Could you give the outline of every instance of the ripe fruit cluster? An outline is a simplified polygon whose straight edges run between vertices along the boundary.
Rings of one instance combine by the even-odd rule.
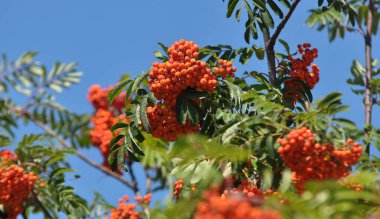
[[[298,45],[298,54],[300,54],[302,58],[295,58],[292,56],[288,56],[288,60],[289,60],[291,65],[290,74],[291,78],[295,80],[297,79],[302,81],[306,83],[310,89],[313,89],[316,84],[319,80],[319,72],[320,70],[316,64],[312,64],[313,60],[318,57],[318,49],[315,48],[311,49],[311,43],[306,43]],[[301,88],[297,82],[289,80],[285,82],[285,87],[289,87],[299,91]],[[295,92],[290,92],[285,95],[297,98],[300,96]],[[311,71],[308,69],[311,65]]]
[[[90,132],[90,138],[91,142],[94,146],[99,147],[100,150],[104,159],[103,166],[108,167],[107,159],[110,151],[110,147],[109,143],[113,137],[113,135],[110,129],[115,124],[119,121],[123,119],[126,123],[125,115],[121,113],[121,109],[124,107],[125,99],[125,93],[123,93],[117,97],[111,106],[107,98],[108,93],[112,88],[103,89],[98,85],[92,85],[89,90],[88,99],[92,104],[96,111],[91,120],[94,128]]]
[[[181,192],[184,186],[184,181],[182,178],[174,182],[174,190],[173,194],[176,199],[179,199],[180,195]]]
[[[166,104],[174,107],[176,102],[177,96],[184,90],[188,88],[212,92],[217,84],[217,75],[219,75],[223,78],[230,76],[234,76],[234,72],[236,72],[236,68],[232,66],[231,62],[224,60],[219,60],[218,66],[214,68],[214,72],[212,72],[205,62],[198,60],[199,46],[191,41],[186,41],[182,39],[168,48],[169,58],[167,62],[160,63],[156,62],[153,63],[151,71],[149,73],[149,78],[150,90],[157,99],[161,100]]]
[[[148,117],[149,122],[152,132],[152,136],[165,139],[169,141],[175,141],[179,135],[187,134],[197,132],[200,128],[199,124],[191,126],[188,120],[183,126],[177,121],[176,114],[174,110],[163,104],[159,103],[154,107],[148,107],[146,112]]]
[[[107,109],[111,107],[107,98],[108,94],[112,89],[112,87],[109,87],[105,89],[102,89],[100,85],[94,85],[89,88],[88,99],[92,105],[93,105],[96,110],[101,109]],[[115,110],[120,110],[124,107],[125,99],[125,93],[122,93],[113,101],[112,106]]]
[[[350,174],[348,176],[341,179],[339,183],[347,188],[354,190],[359,191],[363,190],[363,185],[356,183],[350,182],[353,180],[351,180],[353,176],[354,175]]]
[[[152,126],[153,136],[160,137],[169,141],[174,141],[178,135],[199,131],[199,125],[192,127],[188,122],[184,125],[178,124],[175,113],[176,100],[180,93],[189,88],[199,91],[204,91],[211,92],[215,90],[215,86],[218,84],[217,77],[225,78],[229,76],[233,77],[237,67],[232,67],[232,63],[226,60],[219,60],[216,67],[211,70],[205,62],[198,60],[199,52],[199,46],[191,41],[186,41],[182,39],[168,48],[169,60],[162,63],[154,62],[149,73],[149,89],[160,102],[156,107],[151,107],[147,109],[149,121]],[[194,100],[196,103],[200,100]]]
[[[311,130],[304,127],[303,128],[294,130],[287,135],[285,139],[279,139],[279,146],[278,151],[285,164],[292,170],[294,175],[293,178],[296,180],[294,184],[301,193],[303,190],[304,183],[310,180],[337,179],[346,176],[349,172],[352,165],[356,164],[359,158],[362,154],[362,148],[358,143],[354,143],[352,140],[348,140],[343,149],[336,149],[330,144],[321,144],[314,141],[314,137]]]
[[[17,156],[11,152],[7,150],[0,152],[0,205],[3,205],[5,213],[7,214],[7,218],[12,219],[16,219],[17,215],[23,211],[23,203],[28,197],[33,188],[35,183],[38,178],[33,172],[28,173],[27,174],[23,168],[13,163],[17,160]]]
[[[13,153],[9,150],[2,150],[1,152],[0,150],[0,154],[1,164],[3,165],[13,162],[17,161],[18,159],[17,155]]]
[[[136,205],[131,203],[127,203],[130,201],[129,200],[128,196],[124,196],[123,198],[119,200],[119,203],[117,209],[112,209],[110,215],[109,219],[142,219],[141,214],[135,211],[136,207]]]
[[[245,179],[236,187],[231,188],[233,189],[225,189],[222,195],[222,197],[227,197],[234,196],[243,197],[249,200],[251,204],[252,203],[256,203],[254,204],[259,205],[265,200],[272,196],[276,196],[279,197],[279,193],[269,189],[264,191],[256,186],[251,184],[247,179]],[[280,202],[284,204],[285,201],[281,199]],[[223,185],[222,186],[224,188],[227,184]]]
[[[197,206],[197,210],[194,217],[196,219],[227,219],[231,218],[238,219],[278,219],[283,218],[276,212],[268,210],[264,210],[258,207],[253,206],[250,200],[235,194],[236,195],[220,196],[216,190],[211,190],[204,195],[204,201]]]
[[[141,205],[146,204],[144,205],[149,205],[151,201],[152,194],[150,193],[146,194],[144,197],[138,196],[137,196],[134,198],[136,202],[140,204]]]

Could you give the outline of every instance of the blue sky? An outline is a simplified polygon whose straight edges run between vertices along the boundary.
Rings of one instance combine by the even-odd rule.
[[[6,53],[10,59],[15,59],[23,52],[32,50],[39,52],[38,60],[50,66],[57,60],[65,62],[75,61],[79,62],[79,69],[85,73],[80,84],[58,96],[57,100],[74,111],[82,113],[91,113],[92,109],[86,98],[88,87],[96,83],[105,86],[115,83],[124,72],[136,75],[149,68],[154,59],[153,51],[158,49],[158,40],[168,45],[182,38],[194,41],[201,46],[213,44],[229,44],[235,47],[246,46],[243,38],[244,22],[237,23],[234,19],[225,19],[226,4],[219,0],[208,1],[202,0],[183,1],[175,0],[147,1],[133,1],[117,0],[111,1],[89,0],[71,0],[61,1],[39,0],[6,0],[0,2],[0,53]],[[317,5],[316,1],[302,1],[280,38],[285,39],[295,51],[297,43],[309,42],[319,49],[319,58],[315,61],[321,69],[320,75],[321,79],[313,91],[315,99],[334,91],[344,92],[344,103],[351,106],[351,110],[343,115],[361,126],[364,120],[364,112],[361,98],[353,95],[345,81],[350,75],[350,67],[353,59],[359,59],[363,64],[364,56],[363,42],[359,34],[348,34],[345,41],[338,40],[331,44],[327,41],[327,33],[309,29],[304,22],[307,16],[307,10]],[[76,159],[72,159],[73,166],[81,173],[82,178],[69,182],[77,188],[77,192],[90,200],[94,190],[100,191],[110,203],[116,204],[118,199],[129,192],[125,187]],[[266,69],[266,62],[253,60],[241,69]],[[83,151],[100,163],[101,159],[99,152],[95,149]],[[373,122],[375,126],[380,127],[380,119],[379,106],[374,112]],[[373,53],[375,57],[380,55],[379,36],[374,39],[375,46]],[[253,43],[262,45],[261,40]],[[278,44],[276,48],[283,49]]]

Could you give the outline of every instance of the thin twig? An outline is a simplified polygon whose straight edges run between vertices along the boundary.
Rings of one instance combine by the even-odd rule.
[[[28,217],[25,210],[22,212],[22,218],[24,219],[28,219]]]
[[[295,0],[293,4],[291,6],[287,14],[286,14],[284,18],[281,22],[277,27],[275,31],[271,37],[267,45],[267,48],[272,49],[273,49],[277,39],[281,32],[292,15],[295,10],[297,6],[301,0]]]
[[[132,165],[132,161],[127,161],[128,170],[129,170],[128,172],[132,180],[132,183],[133,187],[131,188],[134,192],[136,196],[140,196],[141,195],[140,192],[137,181]]]
[[[333,21],[340,27],[341,27],[345,29],[350,32],[359,32],[363,37],[365,36],[365,32],[364,31],[361,27],[361,25],[357,25],[360,27],[359,28],[355,28],[351,26],[347,25],[346,25],[342,23],[337,20]]]
[[[7,109],[8,107],[9,111],[15,113],[28,119],[48,133],[48,134],[52,136],[57,140],[59,144],[65,148],[74,148],[73,146],[68,143],[62,138],[55,131],[45,124],[37,119],[33,116],[27,112],[23,111],[21,107],[7,104]],[[93,161],[87,157],[83,154],[76,150],[75,153],[81,160],[93,167],[99,170],[105,174],[112,177],[132,189],[135,187],[132,182],[126,179],[121,175]]]
[[[145,173],[146,177],[146,194],[151,193],[152,187],[152,179],[148,168],[144,168]]]

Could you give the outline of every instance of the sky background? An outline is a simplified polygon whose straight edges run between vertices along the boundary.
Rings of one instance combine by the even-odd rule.
[[[247,45],[244,40],[244,19],[240,23],[233,19],[225,19],[227,5],[220,0],[202,0],[182,1],[178,0],[142,1],[133,1],[117,0],[111,1],[89,0],[70,0],[62,1],[40,0],[2,0],[0,4],[0,53],[6,53],[9,59],[16,59],[25,51],[39,51],[37,59],[50,68],[55,61],[70,62],[76,60],[79,64],[78,69],[84,73],[81,83],[57,96],[57,101],[73,111],[80,113],[91,113],[93,110],[86,98],[88,86],[99,84],[105,87],[115,83],[123,73],[130,73],[134,76],[149,68],[154,59],[153,51],[159,49],[158,41],[168,45],[180,39],[192,40],[201,46],[221,44],[229,44],[236,48]],[[363,41],[359,34],[347,34],[345,40],[337,40],[332,44],[328,42],[327,33],[310,29],[305,23],[308,14],[307,10],[317,6],[317,1],[302,1],[280,37],[286,40],[294,52],[298,43],[310,42],[319,49],[319,58],[314,61],[321,68],[320,81],[313,90],[314,100],[336,90],[344,94],[343,103],[351,106],[351,110],[342,115],[354,121],[361,127],[364,122],[363,98],[354,96],[346,82],[350,74],[350,67],[353,59],[358,59],[364,64],[364,52]],[[119,198],[126,194],[132,196],[128,189],[118,182],[107,177],[91,167],[72,157],[73,167],[83,176],[79,179],[72,179],[69,183],[75,187],[78,193],[90,201],[93,197],[93,191],[99,191],[111,203],[116,205]],[[238,72],[248,69],[266,70],[266,62],[253,59],[245,66],[240,68]],[[100,163],[102,159],[97,149],[82,151]],[[373,115],[373,125],[380,127],[380,109],[376,106]],[[373,57],[380,57],[379,35],[373,40],[374,46]],[[254,41],[255,45],[262,45],[262,40]],[[282,48],[279,43],[276,48],[281,52]],[[160,199],[162,194],[155,196],[155,199]],[[32,218],[41,218],[38,215]]]

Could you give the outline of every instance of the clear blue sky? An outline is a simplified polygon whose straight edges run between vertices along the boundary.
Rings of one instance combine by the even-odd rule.
[[[117,0],[111,1],[89,0],[70,0],[62,1],[40,0],[0,0],[0,53],[6,53],[10,59],[15,59],[23,52],[32,50],[40,52],[38,60],[50,66],[56,59],[64,62],[75,61],[79,62],[79,69],[85,73],[80,84],[58,96],[58,101],[74,111],[91,113],[92,109],[86,98],[88,87],[96,83],[107,86],[116,82],[122,74],[128,72],[135,75],[149,68],[154,59],[153,51],[158,49],[156,42],[160,41],[168,45],[182,38],[195,41],[201,46],[212,44],[230,44],[236,47],[245,46],[243,36],[245,23],[225,18],[226,4],[219,0],[203,0],[181,1],[176,0],[146,1],[133,1]],[[307,16],[307,10],[317,5],[316,1],[302,1],[287,27],[280,37],[288,41],[294,50],[298,43],[310,42],[319,49],[320,55],[316,62],[321,69],[320,82],[313,90],[315,99],[334,91],[344,92],[344,103],[351,106],[350,112],[343,114],[361,126],[365,118],[361,98],[353,95],[345,81],[350,75],[349,71],[353,58],[363,61],[364,55],[363,42],[359,35],[348,34],[345,41],[338,40],[331,45],[327,39],[327,33],[309,29],[304,22]],[[125,187],[76,159],[72,159],[73,166],[83,177],[69,182],[77,188],[77,192],[90,200],[94,190],[100,191],[110,203],[116,204],[118,199],[125,194],[130,194]],[[254,69],[265,70],[266,63],[253,60],[243,69]],[[378,106],[374,113],[373,124],[380,128],[380,111]],[[95,149],[83,151],[100,162],[101,158],[99,152]],[[379,35],[375,40],[374,56],[380,57]],[[254,43],[261,46],[261,40]]]

